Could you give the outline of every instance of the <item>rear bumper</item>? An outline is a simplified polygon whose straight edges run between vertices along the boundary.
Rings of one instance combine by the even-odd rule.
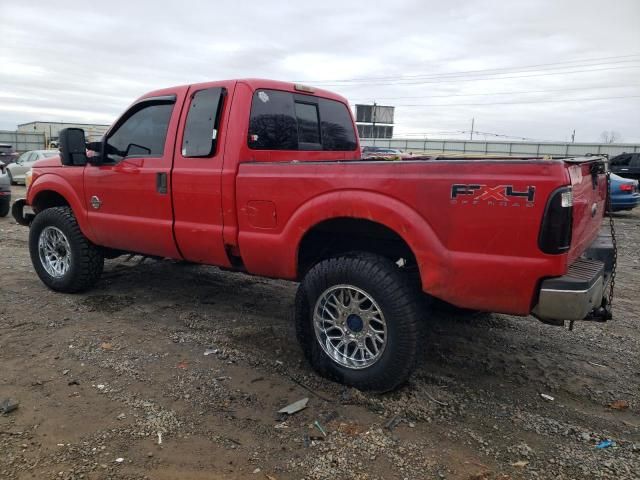
[[[533,315],[543,321],[555,323],[562,323],[566,320],[583,320],[589,318],[594,318],[593,313],[601,308],[608,286],[613,265],[613,246],[610,234],[603,229],[600,234],[583,255],[570,266],[566,275],[547,279],[542,281],[539,290],[538,303],[533,310]]]
[[[629,210],[634,208],[640,205],[640,193],[636,193],[629,195],[616,195],[612,196],[612,211],[625,210]]]

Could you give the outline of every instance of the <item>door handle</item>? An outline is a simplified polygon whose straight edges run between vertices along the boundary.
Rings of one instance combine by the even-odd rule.
[[[156,189],[158,193],[162,194],[166,194],[167,192],[167,173],[163,172],[159,172],[157,173],[156,174]]]

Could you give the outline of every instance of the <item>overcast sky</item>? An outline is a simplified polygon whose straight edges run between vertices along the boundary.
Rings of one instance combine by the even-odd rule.
[[[624,142],[640,142],[640,0],[593,1],[589,0],[481,1],[334,1],[311,2],[245,1],[120,1],[98,2],[54,0],[24,2],[4,0],[0,4],[0,129],[15,129],[17,124],[35,120],[111,123],[133,99],[150,90],[178,84],[237,77],[258,77],[300,81],[337,91],[354,103],[374,102],[396,106],[396,134],[435,137],[467,136],[473,116],[476,131],[545,140],[567,140],[576,128],[576,141],[598,141],[602,131],[618,131]]]

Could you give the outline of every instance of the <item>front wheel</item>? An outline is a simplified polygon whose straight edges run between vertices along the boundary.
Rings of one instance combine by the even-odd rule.
[[[305,355],[313,367],[322,375],[362,390],[389,391],[406,381],[416,364],[420,340],[421,311],[418,290],[405,274],[391,261],[383,257],[365,253],[355,253],[322,261],[309,271],[300,285],[296,298],[296,331]]]
[[[96,283],[102,273],[104,262],[104,258],[100,249],[91,243],[82,233],[70,207],[53,207],[45,210],[37,214],[31,225],[29,236],[29,246],[32,263],[40,279],[52,290],[69,293],[73,293],[88,289]]]

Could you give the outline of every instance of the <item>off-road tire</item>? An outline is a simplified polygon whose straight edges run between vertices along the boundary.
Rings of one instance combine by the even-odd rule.
[[[31,224],[29,235],[29,246],[32,263],[36,272],[43,283],[53,290],[66,293],[74,293],[86,290],[92,287],[100,277],[104,264],[104,258],[100,249],[89,241],[82,233],[70,207],[53,207],[38,213]],[[69,269],[61,278],[52,277],[45,269],[41,262],[38,249],[39,236],[42,231],[47,226],[57,227],[67,237],[71,250],[71,261]]]
[[[0,197],[0,217],[3,217],[7,216],[10,210],[11,200],[10,196],[2,196],[4,197]]]
[[[391,260],[372,254],[356,252],[328,259],[316,264],[304,277],[298,289],[295,304],[295,320],[297,336],[306,357],[313,368],[321,375],[344,384],[363,390],[382,392],[393,390],[406,381],[417,364],[419,346],[422,340],[423,310],[417,285]],[[313,310],[319,297],[330,287],[345,284],[354,286],[368,293],[382,309],[387,325],[387,344],[380,358],[373,365],[360,369],[352,369],[339,364],[326,354],[315,334],[313,315]]]

